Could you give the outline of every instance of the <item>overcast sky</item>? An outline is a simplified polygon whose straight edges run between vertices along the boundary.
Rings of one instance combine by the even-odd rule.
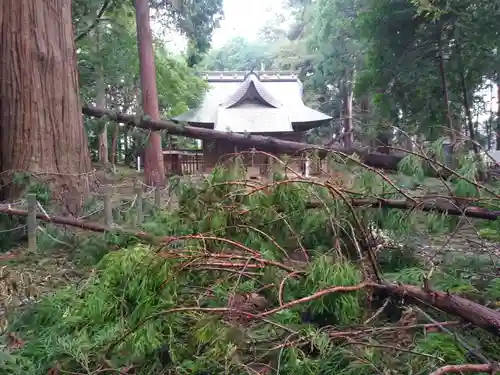
[[[251,40],[255,39],[259,30],[265,25],[266,21],[272,18],[274,13],[282,8],[282,0],[224,0],[224,8],[225,18],[221,23],[221,27],[215,31],[213,41],[214,47],[219,47],[233,37],[237,36],[241,36]]]
[[[282,8],[283,0],[224,0],[224,18],[221,22],[220,27],[215,30],[212,41],[213,47],[217,48],[222,46],[233,37],[240,36],[252,41],[257,37],[257,33],[265,24],[267,20],[272,19],[273,15]],[[173,51],[179,51],[184,49],[186,44],[185,40],[178,35],[171,34],[162,36],[167,42],[168,48]],[[159,33],[162,29],[160,25],[153,23],[152,28],[155,33]]]

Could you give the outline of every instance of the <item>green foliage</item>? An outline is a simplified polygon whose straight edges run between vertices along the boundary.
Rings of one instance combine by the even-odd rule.
[[[333,338],[329,333],[359,328],[359,324],[378,307],[367,304],[365,291],[326,294],[262,318],[236,322],[225,314],[211,309],[226,308],[236,295],[257,294],[266,300],[265,310],[269,310],[329,288],[358,285],[364,277],[364,270],[360,267],[357,249],[369,224],[359,228],[357,222],[374,224],[379,211],[357,208],[355,217],[346,202],[332,199],[328,187],[289,181],[278,175],[274,185],[265,189],[260,185],[237,180],[241,172],[237,167],[226,170],[219,168],[202,182],[188,183],[179,178],[170,181],[178,198],[178,208],[151,211],[141,229],[159,236],[169,236],[177,239],[161,247],[141,245],[139,239],[124,234],[86,235],[64,240],[76,248],[73,255],[80,265],[91,266],[95,270],[84,283],[61,290],[20,315],[11,328],[25,340],[24,347],[12,354],[15,365],[27,374],[44,374],[56,364],[62,370],[72,372],[96,372],[106,366],[116,369],[134,365],[137,374],[183,374],[204,372],[244,374],[249,363],[267,364],[285,374],[372,374],[374,369],[400,369],[405,373],[415,373],[436,368],[445,363],[462,363],[470,360],[453,336],[442,334],[412,335],[414,342],[398,343],[404,338],[360,338],[362,344],[348,344],[341,338]],[[486,257],[476,261],[454,255],[444,259],[431,275],[431,286],[475,298],[499,299],[499,286],[497,280],[477,276],[492,274],[493,268]],[[386,280],[421,286],[429,271],[411,249],[386,243],[379,253],[378,259]],[[500,348],[486,336],[469,334],[464,330],[464,337],[493,357],[500,355]],[[261,259],[297,269],[296,276],[277,266],[228,268],[227,263],[257,264],[248,249],[257,250]],[[406,234],[414,231],[418,221],[401,219],[392,221],[386,220],[385,229],[397,233],[403,221]],[[387,182],[369,194],[398,194],[397,189]],[[223,258],[224,264],[217,267],[207,261],[211,255],[233,254],[235,259]],[[158,348],[168,346],[171,362],[166,367],[160,363]],[[392,317],[383,311],[374,328],[387,329]],[[325,207],[309,210],[304,206],[314,198],[324,201]],[[367,184],[380,183],[380,176],[372,171],[365,171],[374,175],[363,177]],[[414,352],[393,350],[389,347],[406,345]],[[392,213],[384,212],[388,220]],[[0,368],[6,372],[9,365]]]
[[[315,260],[311,267],[310,271],[305,279],[298,282],[295,286],[300,292],[300,297],[304,297],[311,294],[318,289],[325,289],[332,286],[344,286],[355,285],[361,282],[361,276],[358,268],[351,264],[342,262],[332,263],[332,257],[322,256]],[[362,307],[359,299],[360,295],[356,293],[351,294],[332,294],[323,298],[315,300],[308,306],[309,312],[313,315],[325,315],[333,317],[336,320],[330,323],[335,324],[346,325],[354,323],[361,317]]]
[[[487,79],[492,76],[492,62],[499,58],[495,52],[498,47],[498,31],[489,28],[490,22],[494,22],[496,6],[493,1],[484,1],[478,8],[469,1],[455,0],[446,2],[440,1],[433,2],[398,0],[388,0],[378,1],[366,0],[363,14],[358,23],[360,31],[365,43],[363,48],[366,54],[367,66],[360,77],[360,92],[370,92],[376,95],[378,107],[382,114],[412,133],[417,132],[433,139],[440,137],[448,123],[442,92],[446,90],[450,99],[451,109],[455,122],[460,121],[463,99],[463,83],[458,79],[463,73],[465,84],[465,91],[471,93],[482,87]],[[447,57],[443,61],[443,71],[447,81],[447,87],[443,87],[442,76],[436,57],[440,52]],[[479,97],[473,97],[472,110],[482,111]]]
[[[212,70],[217,71],[230,70],[241,71],[260,70],[262,64],[268,68],[272,65],[272,56],[268,46],[263,43],[251,43],[241,37],[235,37],[226,43],[222,48],[211,50],[200,64],[199,68],[202,70]]]
[[[138,112],[141,105],[139,79],[139,64],[134,9],[126,2],[116,2],[114,6],[108,8],[104,18],[88,35],[77,42],[77,51],[81,96],[86,103],[96,103],[96,97],[105,94],[106,106],[110,109]],[[190,68],[181,56],[175,55],[167,50],[162,40],[154,40],[154,48],[157,86],[160,115],[168,117],[175,116],[197,106],[207,87],[205,82]],[[127,144],[131,144],[124,159],[130,161],[135,153],[142,148],[140,143],[147,138],[147,132],[137,129],[118,132],[118,136],[127,139]],[[98,136],[104,128],[105,119],[86,119],[85,124],[89,137],[89,142],[94,159],[97,159],[98,147]],[[107,123],[108,144],[112,146],[112,141],[117,125],[113,123]],[[172,9],[166,14],[159,9],[158,17],[174,17]],[[204,34],[203,38],[210,38],[209,34]],[[168,5],[156,4],[160,8]]]
[[[187,63],[191,67],[197,64],[210,47],[213,33],[223,16],[223,0],[208,0],[185,2],[187,1],[177,1],[154,0],[151,2],[157,13],[157,20],[161,22],[164,27],[172,29],[172,25],[188,39]]]

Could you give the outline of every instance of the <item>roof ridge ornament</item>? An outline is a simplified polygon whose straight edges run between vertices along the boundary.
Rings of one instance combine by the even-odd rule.
[[[259,81],[260,81],[260,76],[256,71],[255,73],[254,68],[250,68],[252,69],[247,73],[244,75],[243,80],[244,81],[246,81],[248,77],[252,75],[256,76]]]

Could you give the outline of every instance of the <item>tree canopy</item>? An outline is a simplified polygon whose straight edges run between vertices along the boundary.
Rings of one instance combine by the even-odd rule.
[[[497,113],[488,113],[490,106],[480,93],[499,82],[499,32],[497,27],[499,11],[498,2],[487,0],[477,4],[466,0],[441,1],[407,0],[319,0],[314,2],[306,1],[289,1],[289,7],[261,30],[258,41],[251,42],[234,39],[221,49],[211,51],[201,66],[229,70],[264,63],[266,68],[298,70],[304,83],[307,103],[334,116],[336,120],[330,129],[324,129],[322,137],[342,133],[342,129],[352,125],[357,140],[362,141],[393,128],[400,128],[399,136],[403,138],[405,132],[431,140],[460,133],[476,139],[483,144],[492,146],[496,128],[500,130],[500,120]],[[280,28],[285,14],[294,20],[289,28]],[[353,116],[348,114],[346,104],[352,91]],[[347,117],[352,117],[352,124],[346,124]]]

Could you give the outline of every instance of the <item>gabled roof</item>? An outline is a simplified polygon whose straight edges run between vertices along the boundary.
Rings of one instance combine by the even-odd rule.
[[[195,126],[201,126],[223,131],[256,133],[289,132],[307,130],[326,123],[331,120],[331,117],[305,106],[302,100],[302,84],[295,74],[284,72],[252,72],[248,73],[240,72],[210,72],[201,74],[209,82],[209,89],[206,93],[201,106],[178,116],[175,120],[189,123]]]
[[[244,104],[245,100],[257,100],[261,102],[261,104],[267,105],[274,108],[281,108],[282,104],[267,91],[263,84],[255,73],[250,72],[245,78],[243,82],[235,92],[221,106],[227,109]]]

